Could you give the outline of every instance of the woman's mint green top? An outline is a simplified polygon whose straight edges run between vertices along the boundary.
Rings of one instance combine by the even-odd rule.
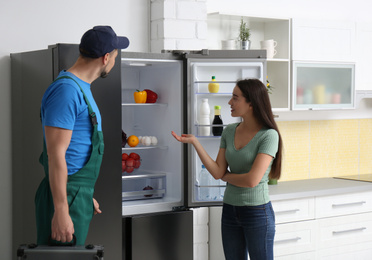
[[[273,157],[275,157],[278,150],[279,136],[276,130],[263,128],[252,138],[248,144],[239,150],[235,149],[234,140],[236,128],[240,123],[235,123],[227,126],[223,131],[221,138],[220,148],[226,148],[225,157],[231,173],[240,174],[249,172],[257,155],[261,153],[267,154]],[[252,188],[248,188],[238,187],[229,183],[227,185],[224,196],[223,202],[235,206],[255,206],[269,203],[268,176],[271,169],[272,161],[271,162],[263,177],[258,185]]]

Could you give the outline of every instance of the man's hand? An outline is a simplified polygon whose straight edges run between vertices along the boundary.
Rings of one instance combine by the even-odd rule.
[[[99,204],[93,197],[94,209],[94,215],[102,213],[102,212],[99,208]]]
[[[51,238],[54,240],[62,242],[62,243],[69,242],[73,239],[74,230],[74,226],[70,216],[69,215],[68,210],[62,210],[60,211],[55,211],[52,221],[52,231]]]

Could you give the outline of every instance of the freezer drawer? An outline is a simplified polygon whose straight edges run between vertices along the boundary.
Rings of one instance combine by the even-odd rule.
[[[123,218],[123,260],[141,260],[145,259],[158,260],[188,260],[193,259],[193,211],[173,211],[171,212],[165,212],[157,214],[149,214],[132,216]]]

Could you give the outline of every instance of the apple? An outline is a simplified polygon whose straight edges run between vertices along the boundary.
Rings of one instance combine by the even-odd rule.
[[[134,168],[136,168],[136,169],[140,167],[141,163],[141,161],[139,160],[135,160],[134,163]]]
[[[129,173],[133,172],[134,168],[133,166],[127,166],[126,168],[126,172]]]
[[[140,160],[140,156],[136,153],[133,152],[129,154],[129,157],[134,159],[135,160]]]
[[[148,185],[148,187],[147,185],[144,189],[143,187],[143,190],[153,190],[153,187],[152,187]],[[143,196],[147,197],[152,197],[153,195],[154,194],[150,194],[146,195]]]
[[[127,160],[129,156],[128,155],[127,153],[123,153],[122,156],[122,161],[123,161]]]
[[[126,166],[129,167],[133,167],[134,165],[135,160],[134,159],[129,157],[126,161]]]
[[[126,166],[126,162],[124,161],[122,161],[122,172],[125,172],[127,167]]]

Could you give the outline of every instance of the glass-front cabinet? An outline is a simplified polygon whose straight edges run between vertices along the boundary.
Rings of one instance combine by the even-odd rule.
[[[350,109],[355,108],[354,100],[355,86],[355,65],[352,63],[339,63],[335,64],[331,63],[305,62],[293,61],[293,78],[292,84],[293,88],[292,99],[292,110],[299,110],[332,109]]]

